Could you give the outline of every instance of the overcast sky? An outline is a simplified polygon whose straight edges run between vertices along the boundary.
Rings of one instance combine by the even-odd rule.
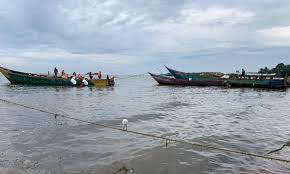
[[[113,74],[140,74],[148,71],[157,72],[161,70],[165,72],[163,65],[186,71],[212,71],[233,72],[244,67],[247,71],[254,71],[263,66],[273,66],[280,62],[290,63],[290,1],[286,0],[221,0],[217,1],[203,0],[190,1],[176,0],[107,0],[49,0],[45,1],[37,0],[1,0],[0,5],[0,64],[19,70],[35,72],[46,72],[56,66],[60,69],[64,68],[69,71],[85,72],[99,70]]]

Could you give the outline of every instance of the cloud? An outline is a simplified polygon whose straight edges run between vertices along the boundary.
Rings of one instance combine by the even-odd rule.
[[[290,37],[290,26],[286,26],[284,27],[272,27],[274,28],[260,30],[259,33],[267,37],[271,37],[279,39],[289,39]]]
[[[98,0],[52,0],[48,1],[28,0],[24,1],[10,0],[3,0],[0,5],[0,63],[4,63],[19,69],[24,68],[37,71],[59,65],[72,70],[85,71],[96,66],[115,73],[141,73],[149,71],[155,67],[171,64],[183,67],[187,63],[207,62],[211,61],[216,63],[216,67],[224,65],[226,61],[232,63],[228,69],[239,61],[230,61],[246,55],[254,60],[257,52],[251,51],[266,47],[268,51],[258,53],[267,57],[277,54],[279,49],[284,55],[287,49],[283,46],[289,46],[289,27],[290,3],[280,0],[270,0],[264,1],[254,0],[250,1],[240,0],[235,1],[225,0],[213,2],[209,0],[199,0],[193,1],[183,0],[161,1],[163,0],[148,1],[142,0],[138,1]],[[278,59],[272,57],[273,61]]]
[[[41,50],[37,49],[38,50],[29,49],[23,50],[12,49],[8,50],[0,50],[0,57],[5,57],[5,61],[0,61],[6,63],[12,60],[17,60],[21,62],[24,62],[29,63],[29,61],[42,61],[63,62],[67,63],[76,62],[89,61],[95,63],[111,64],[111,65],[115,64],[120,65],[124,64],[128,64],[133,61],[132,57],[124,55],[104,54],[86,54],[72,53],[62,49],[48,49],[50,50],[45,49]]]
[[[173,18],[168,18],[162,21],[157,22],[144,26],[144,30],[150,32],[158,34],[157,43],[155,41],[156,47],[168,48],[183,51],[195,47],[199,49],[204,49],[204,47],[200,47],[200,41],[202,42],[207,41],[207,46],[211,45],[209,41],[211,39],[214,45],[212,46],[216,48],[216,44],[225,45],[224,41],[236,36],[238,31],[239,25],[244,25],[252,21],[254,17],[254,13],[250,11],[238,9],[239,8],[228,8],[221,6],[210,6],[206,8],[198,8],[193,3],[185,5],[184,4],[184,8],[179,12],[179,15]]]
[[[181,16],[176,20],[185,23],[192,24],[211,25],[234,25],[246,23],[250,21],[253,17],[254,13],[249,11],[237,9],[235,8],[226,8],[222,6],[211,6],[209,7],[204,9],[194,8],[186,8],[181,11]]]
[[[290,46],[290,26],[285,26],[281,27],[271,27],[273,28],[259,30],[258,33],[266,40],[267,44],[273,45]]]
[[[176,28],[182,27],[182,28],[186,26],[190,28],[190,29],[206,27],[210,28],[211,27],[219,27],[217,28],[226,27],[232,27],[233,25],[244,24],[250,22],[254,16],[253,12],[232,8],[227,8],[220,6],[211,6],[207,8],[203,9],[198,8],[191,5],[186,5],[184,9],[182,9],[177,17],[173,18],[168,18],[161,22],[157,22],[151,26],[145,26],[145,29],[153,31],[167,31]]]

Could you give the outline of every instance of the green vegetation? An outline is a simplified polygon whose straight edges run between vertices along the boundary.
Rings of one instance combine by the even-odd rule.
[[[259,71],[259,73],[268,74],[272,73],[276,73],[277,76],[280,77],[290,76],[290,65],[286,65],[282,63],[280,63],[274,68],[270,69],[266,67],[265,68],[261,68]]]

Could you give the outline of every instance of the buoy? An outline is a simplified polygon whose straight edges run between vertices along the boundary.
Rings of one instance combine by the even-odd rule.
[[[76,85],[77,84],[77,80],[76,82],[75,77],[72,77],[71,80],[70,80],[73,85]]]
[[[85,86],[88,86],[88,81],[84,79],[83,81],[82,81]]]
[[[123,130],[127,130],[128,122],[128,120],[127,119],[123,119],[122,123],[123,125]]]

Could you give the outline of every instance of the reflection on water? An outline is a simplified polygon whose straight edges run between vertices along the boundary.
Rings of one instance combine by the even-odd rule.
[[[83,119],[121,127],[121,120],[126,117],[129,121],[128,129],[157,134],[174,138],[184,139],[200,143],[206,143],[222,147],[262,154],[279,146],[289,139],[290,133],[289,127],[290,101],[290,91],[243,89],[232,89],[213,87],[177,87],[159,86],[148,76],[116,80],[116,86],[111,88],[40,87],[7,85],[2,78],[1,82],[0,91],[1,98],[37,107]],[[288,173],[290,165],[233,154],[227,154],[205,149],[195,148],[175,143],[169,143],[168,150],[162,141],[97,127],[90,125],[60,118],[56,120],[48,115],[34,111],[0,102],[0,169],[6,173],[10,170],[26,173],[43,173],[47,172],[58,173],[112,173],[122,166],[132,167],[139,173],[280,173]],[[287,159],[290,149],[286,149],[274,155]]]

